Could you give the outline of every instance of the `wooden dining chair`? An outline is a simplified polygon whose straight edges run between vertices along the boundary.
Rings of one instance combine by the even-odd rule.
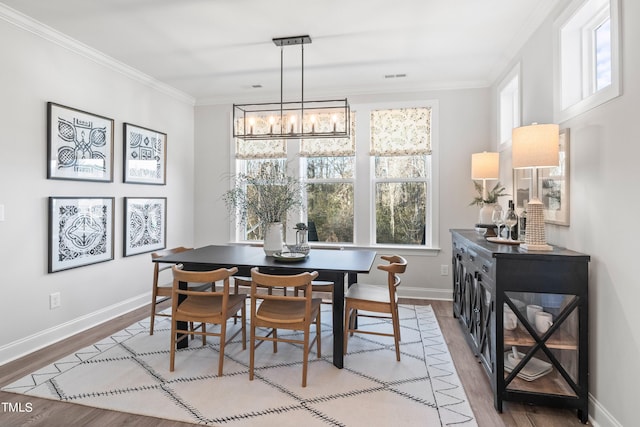
[[[170,371],[174,371],[176,346],[177,342],[183,339],[187,339],[188,334],[202,335],[202,344],[206,345],[206,336],[215,336],[220,337],[218,371],[218,376],[223,375],[224,352],[226,344],[242,332],[242,347],[246,350],[246,294],[230,294],[229,289],[229,277],[238,271],[236,267],[229,269],[222,268],[210,271],[182,271],[182,265],[172,266],[173,277],[172,296],[172,320],[170,358]],[[222,280],[222,291],[198,291],[187,289],[180,289],[180,282],[195,283],[215,283]],[[226,338],[227,324],[228,319],[232,318],[239,310],[241,314],[241,328],[229,338]],[[192,330],[178,330],[178,321],[187,322],[201,322]],[[206,324],[220,324],[220,332],[207,332]],[[180,339],[176,338],[177,333],[185,334]],[[179,303],[179,296],[185,296],[184,300]]]
[[[252,276],[251,296],[250,359],[249,377],[252,381],[254,377],[255,355],[255,349],[265,341],[273,341],[273,353],[277,353],[277,341],[303,345],[303,360],[302,387],[306,387],[307,381],[307,372],[309,351],[315,342],[317,346],[317,357],[321,358],[321,299],[312,297],[311,282],[318,276],[317,272],[306,272],[294,275],[272,275],[260,273],[257,267],[251,270]],[[259,286],[270,287],[280,287],[301,288],[305,290],[304,296],[266,294],[257,292]],[[304,338],[299,340],[282,337],[278,337],[278,329],[303,331]],[[256,335],[257,328],[266,328],[271,330],[265,335]],[[315,337],[310,341],[311,323],[315,323]],[[260,341],[256,346],[256,340]]]
[[[344,342],[344,354],[346,354],[349,334],[358,333],[371,334],[394,337],[397,362],[400,361],[400,326],[399,321],[397,288],[401,282],[399,274],[404,273],[408,262],[402,257],[395,255],[391,256],[383,255],[382,259],[390,263],[376,267],[388,273],[387,287],[357,283],[350,286],[345,295],[345,319]],[[357,327],[357,317],[392,319],[393,334],[382,332],[361,329]],[[358,312],[362,311],[387,314],[373,314]]]
[[[165,264],[154,262],[154,268],[152,290],[151,310],[150,319],[150,335],[153,335],[156,316],[165,317],[171,317],[171,314],[160,313],[156,313],[156,307],[157,303],[164,301],[172,296],[172,280],[167,276],[167,283],[159,283],[163,275],[163,271],[171,269],[174,264]],[[193,249],[182,246],[153,253],[151,255],[152,260],[154,260],[166,256],[187,251]],[[209,284],[199,284],[189,285],[190,289],[203,291],[211,288],[212,284],[208,283]],[[167,297],[159,302],[158,297]]]

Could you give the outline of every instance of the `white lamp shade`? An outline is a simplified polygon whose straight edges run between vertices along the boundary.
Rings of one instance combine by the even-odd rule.
[[[559,165],[559,126],[555,124],[532,124],[534,125],[520,127],[513,129],[512,136],[512,167],[516,169],[521,168],[555,167]]]
[[[472,164],[471,177],[473,180],[488,179],[492,179],[494,180],[499,178],[499,152],[483,152],[481,153],[476,153],[472,154]]]

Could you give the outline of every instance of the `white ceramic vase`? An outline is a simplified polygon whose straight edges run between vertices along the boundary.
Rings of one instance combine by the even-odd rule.
[[[495,206],[495,204],[484,203],[479,212],[479,216],[478,223],[484,225],[493,223],[492,218],[492,214],[494,210]]]
[[[267,256],[273,256],[277,252],[281,252],[283,248],[283,224],[278,222],[274,223],[270,223],[266,225],[263,250]]]

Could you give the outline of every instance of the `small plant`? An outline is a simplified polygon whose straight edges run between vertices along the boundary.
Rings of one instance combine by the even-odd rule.
[[[497,203],[499,197],[510,195],[507,193],[505,193],[505,187],[499,182],[489,191],[487,193],[487,198],[483,200],[483,186],[480,182],[474,181],[474,185],[476,190],[478,194],[469,205],[470,206],[476,205],[477,206],[481,206],[485,204],[490,204]]]

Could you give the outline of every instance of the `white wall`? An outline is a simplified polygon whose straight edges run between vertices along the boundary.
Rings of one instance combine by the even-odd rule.
[[[438,148],[440,189],[438,203],[439,226],[438,231],[441,251],[436,254],[415,251],[399,252],[408,258],[409,265],[399,292],[406,296],[451,299],[451,276],[440,276],[440,265],[451,265],[450,228],[472,228],[477,218],[478,208],[468,206],[474,195],[473,185],[470,176],[470,165],[471,153],[490,149],[490,93],[489,89],[439,91],[407,94],[353,95],[345,94],[354,109],[360,104],[421,100],[438,100],[440,119],[438,124],[439,140]],[[231,221],[220,196],[229,188],[230,160],[230,123],[231,105],[196,106],[195,123],[196,185],[195,228],[198,232],[195,238],[195,245],[222,244],[229,242]],[[360,279],[382,284],[386,283],[386,276],[375,270]],[[378,253],[388,253],[389,250],[380,249]]]
[[[635,229],[640,209],[635,172],[640,154],[640,129],[637,124],[637,113],[640,100],[640,81],[637,71],[640,67],[640,53],[636,43],[640,38],[640,29],[637,24],[640,14],[640,3],[635,0],[622,0],[622,96],[594,109],[560,124],[561,128],[570,128],[570,227],[547,225],[547,240],[552,243],[591,255],[589,289],[590,319],[589,327],[591,415],[600,426],[637,425],[637,390],[640,379],[640,311],[638,307],[640,288],[635,268],[638,233]],[[514,61],[521,61],[522,72],[523,124],[553,122],[552,18],[549,18],[527,43]],[[502,153],[501,159],[511,155],[510,150]]]
[[[119,66],[89,52],[79,53],[82,47],[71,51],[69,42],[57,34],[49,33],[50,42],[38,34],[33,23],[19,21],[24,29],[9,22],[0,9],[0,55],[3,59],[0,68],[0,127],[2,134],[0,141],[0,204],[5,205],[5,221],[0,223],[1,296],[0,301],[0,364],[103,320],[149,302],[152,268],[149,253],[123,258],[123,197],[149,197],[164,196],[168,198],[168,246],[193,245],[193,101],[184,96],[157,89],[152,82],[144,83],[144,77],[134,78],[116,70]],[[114,183],[47,180],[46,104],[48,100],[114,119]],[[48,196],[115,196],[114,260],[51,274],[47,273]],[[168,133],[167,186],[122,184],[122,125],[124,121]],[[49,295],[60,291],[62,306],[53,310],[49,310]]]

